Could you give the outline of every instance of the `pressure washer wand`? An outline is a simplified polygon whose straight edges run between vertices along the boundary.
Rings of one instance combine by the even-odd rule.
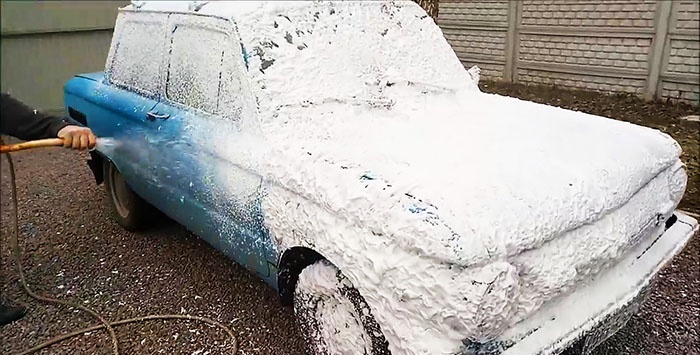
[[[0,154],[5,153],[15,152],[28,149],[48,147],[58,147],[63,146],[63,138],[52,138],[46,139],[36,140],[13,144],[0,145]]]

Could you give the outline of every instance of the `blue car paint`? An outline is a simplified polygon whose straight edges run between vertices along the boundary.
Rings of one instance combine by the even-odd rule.
[[[108,137],[123,138],[128,134],[130,140],[145,139],[145,133],[147,129],[146,113],[154,107],[157,102],[154,98],[150,98],[113,87],[102,85],[101,81],[89,80],[85,78],[73,78],[65,84],[65,100],[66,110],[70,107],[77,109],[86,115],[87,124],[99,137]],[[147,163],[149,159],[148,151],[135,151],[129,150],[129,146],[125,146],[109,157],[125,177],[146,177],[139,180],[138,184],[130,182],[130,187],[140,195],[149,200],[155,198],[156,181],[147,178],[153,176]],[[91,77],[96,78],[94,72]]]
[[[105,82],[103,72],[76,75],[65,84],[65,105],[81,112],[87,117],[87,124],[98,137],[112,137],[125,142],[113,151],[99,151],[115,164],[130,187],[144,199],[235,261],[253,271],[274,288],[278,287],[276,267],[278,252],[264,224],[260,203],[263,192],[261,184],[256,196],[245,205],[237,205],[226,191],[217,185],[217,174],[213,167],[221,166],[221,158],[202,148],[202,141],[185,135],[185,123],[194,124],[202,118],[198,113],[172,106],[160,97],[149,97],[116,87]],[[147,112],[167,116],[167,119],[147,119]],[[231,164],[230,169],[240,169]]]
[[[78,74],[74,76],[89,79],[95,81],[101,82],[104,78],[104,71],[95,71],[97,72],[84,73]]]
[[[277,263],[279,253],[265,226],[260,201],[265,192],[262,183],[254,198],[244,205],[237,205],[217,181],[218,175],[215,168],[227,162],[224,157],[217,156],[204,146],[204,139],[190,136],[185,133],[187,124],[196,124],[213,117],[200,117],[200,113],[180,108],[159,97],[148,97],[122,89],[106,83],[102,72],[75,75],[65,86],[65,105],[81,112],[87,116],[87,125],[100,137],[113,137],[128,143],[112,152],[101,152],[116,165],[131,188],[144,199],[206,241],[215,248],[258,275],[273,288],[279,289]],[[433,225],[442,225],[451,230],[437,215],[437,208],[407,193],[409,200],[405,207],[408,212],[422,216],[424,222]],[[392,186],[370,172],[366,172],[357,179],[366,184],[378,183]],[[147,115],[148,111],[168,118],[148,120]],[[451,241],[460,238],[453,230]],[[230,163],[230,169],[240,169]]]

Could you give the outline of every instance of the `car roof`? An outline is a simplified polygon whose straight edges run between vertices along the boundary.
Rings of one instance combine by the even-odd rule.
[[[271,10],[280,11],[310,7],[313,5],[314,1],[250,1],[241,0],[237,1],[131,1],[131,4],[121,8],[125,10],[176,13],[189,13],[212,16],[231,19],[235,21],[245,20],[246,16],[261,11],[269,11]],[[327,1],[330,2],[340,2],[338,1]]]

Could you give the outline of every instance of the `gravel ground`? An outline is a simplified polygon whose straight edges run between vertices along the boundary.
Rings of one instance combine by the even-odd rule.
[[[30,284],[38,293],[84,302],[111,320],[158,313],[179,313],[211,317],[233,328],[239,338],[240,354],[301,354],[302,350],[292,310],[281,306],[273,290],[243,269],[181,227],[165,221],[151,231],[139,234],[126,232],[110,219],[102,186],[96,186],[84,162],[85,154],[51,148],[15,154],[19,188],[22,260]],[[697,354],[700,306],[700,261],[700,239],[696,238],[662,273],[656,288],[640,312],[624,329],[601,346],[596,355],[679,354]],[[539,87],[530,87],[483,82],[483,90],[603,115],[663,129],[682,143],[691,176],[688,191],[681,207],[696,213],[700,212],[698,124],[683,124],[677,117],[700,112],[687,106],[654,103],[650,104],[634,98]],[[11,227],[8,170],[3,159],[2,170],[2,265],[0,272],[3,278],[2,294],[14,301],[28,304],[30,312],[22,321],[0,328],[0,354],[11,353],[28,348],[51,337],[96,323],[90,316],[78,311],[39,303],[27,297],[21,290],[7,246],[7,235]],[[231,344],[224,333],[207,325],[186,321],[153,321],[116,328],[123,354],[225,354]],[[106,332],[100,331],[61,343],[40,354],[109,354],[111,350]]]
[[[166,221],[151,231],[140,234],[126,232],[111,220],[104,195],[103,185],[97,186],[84,162],[87,155],[55,148],[14,153],[19,189],[22,260],[30,284],[37,293],[56,296],[61,299],[80,300],[112,321],[151,314],[175,313],[210,317],[232,328],[239,338],[240,354],[302,354],[302,349],[292,310],[281,306],[276,294],[271,288],[217,251],[176,224]],[[14,265],[9,256],[7,237],[11,224],[9,217],[10,190],[7,165],[3,159],[2,174],[3,287],[3,295],[16,302],[28,303],[30,312],[22,321],[0,328],[0,355],[28,348],[57,335],[96,324],[96,320],[82,312],[38,303],[24,295],[20,288]],[[150,321],[145,323],[115,327],[123,354],[226,354],[231,344],[226,334],[205,324],[188,321]],[[111,354],[110,337],[103,331],[61,343],[40,354]]]

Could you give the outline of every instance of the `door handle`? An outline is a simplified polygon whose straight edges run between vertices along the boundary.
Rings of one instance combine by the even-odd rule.
[[[150,119],[148,120],[153,121],[157,119],[162,119],[164,120],[170,117],[170,115],[168,114],[163,114],[161,115],[155,112],[148,112],[147,115],[147,119]]]

